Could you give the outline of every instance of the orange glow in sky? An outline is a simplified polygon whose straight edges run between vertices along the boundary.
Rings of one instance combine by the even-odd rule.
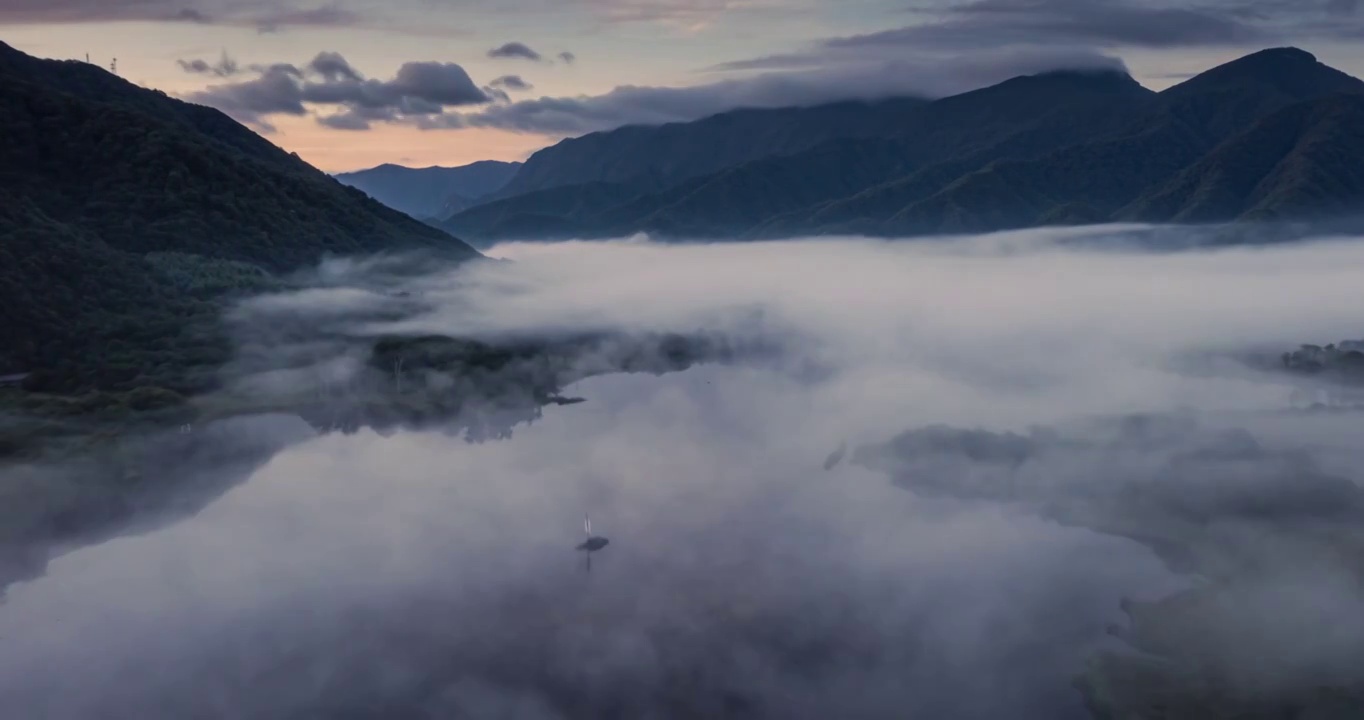
[[[273,120],[278,131],[264,137],[289,151],[298,153],[304,160],[324,171],[333,173],[367,168],[386,163],[423,167],[432,165],[457,166],[481,160],[519,161],[553,141],[542,136],[516,133],[492,129],[474,129],[425,131],[405,126],[376,124],[369,131],[355,132],[337,131],[320,126],[310,117],[281,117]]]

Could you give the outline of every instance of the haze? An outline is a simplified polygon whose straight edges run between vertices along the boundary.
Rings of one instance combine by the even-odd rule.
[[[1357,485],[1364,455],[1351,436],[1359,415],[1288,413],[1292,387],[1238,360],[1246,352],[1358,338],[1358,273],[1364,250],[1357,238],[1326,237],[1291,245],[1161,251],[1142,249],[1143,228],[1104,227],[887,243],[848,238],[741,244],[661,245],[642,237],[602,243],[502,244],[489,253],[512,261],[389,275],[383,262],[337,262],[318,269],[316,288],[246,301],[234,316],[244,336],[281,327],[484,336],[594,330],[708,332],[763,338],[781,353],[668,374],[599,376],[566,389],[587,402],[548,410],[505,440],[471,443],[438,429],[315,435],[293,418],[253,417],[231,431],[303,436],[202,512],[162,528],[76,550],[51,562],[45,577],[11,587],[0,611],[0,695],[15,718],[260,718],[1087,717],[1072,682],[1099,649],[1120,647],[1105,628],[1124,622],[1120,598],[1159,598],[1196,582],[1137,540],[1055,520],[1038,508],[1088,497],[1160,470],[1163,459],[1244,428],[1260,453],[1295,453],[1294,468],[1324,469]],[[1261,569],[1254,610],[1226,617],[1208,655],[1231,667],[1260,641],[1283,652],[1273,675],[1288,690],[1307,673],[1349,672],[1361,658],[1364,600],[1349,564],[1319,558],[1305,571],[1300,549],[1271,532],[1257,537],[1281,553]],[[936,426],[1025,434],[1039,447],[1021,456],[1016,497],[967,492],[974,482],[997,489],[999,458],[976,452],[942,462],[901,454],[888,472],[872,450],[904,432]],[[1149,437],[1143,449],[1070,456],[1066,438],[1104,434],[1108,419],[1140,413],[1189,419],[1198,430]],[[1186,478],[1212,520],[1237,513],[1246,475],[1211,472]],[[587,571],[574,551],[584,512],[611,542]],[[328,353],[312,368],[345,373],[345,344],[312,344]],[[395,290],[420,299],[417,312],[392,313]],[[823,462],[843,442],[855,452],[828,472]],[[1289,507],[1296,489],[1265,479]],[[1176,241],[1196,231],[1169,227],[1161,236]],[[261,371],[257,390],[280,378]]]

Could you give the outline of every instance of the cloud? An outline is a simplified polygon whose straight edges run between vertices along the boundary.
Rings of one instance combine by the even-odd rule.
[[[829,48],[877,45],[903,46],[921,43],[941,44],[959,48],[1002,44],[1091,43],[1106,47],[1151,47],[1155,48],[1237,46],[1263,42],[1275,34],[1239,7],[1137,3],[1124,0],[980,0],[954,5],[934,14],[937,19],[922,25],[828,41]]]
[[[171,19],[185,21],[202,24],[207,24],[211,23],[211,18],[201,11],[190,8],[183,8],[175,13]]]
[[[335,113],[319,116],[319,122],[325,126],[352,130],[367,129],[372,122],[396,122],[416,117],[442,115],[448,108],[487,103],[493,99],[485,90],[478,87],[462,67],[453,63],[411,62],[403,64],[392,79],[383,81],[366,78],[337,52],[322,52],[302,68],[284,63],[250,68],[259,75],[249,80],[211,86],[188,96],[191,101],[215,107],[242,121],[262,127],[269,127],[269,116],[279,114],[299,116],[309,114],[308,106],[336,109]]]
[[[478,112],[421,119],[425,127],[489,127],[555,136],[577,135],[632,124],[655,124],[692,120],[737,108],[804,106],[847,100],[867,100],[898,96],[938,97],[997,83],[1015,76],[1063,68],[1124,68],[1120,60],[1097,53],[1085,51],[1035,49],[1017,51],[983,52],[949,62],[932,55],[901,52],[898,59],[881,59],[795,72],[774,72],[687,87],[655,87],[623,86],[599,96],[548,97],[492,106]]]
[[[1134,47],[1162,49],[1208,47],[1250,47],[1279,42],[1299,42],[1312,38],[1338,38],[1356,35],[1361,27],[1353,22],[1340,22],[1349,16],[1354,0],[1301,4],[1267,0],[1244,2],[1152,3],[1127,0],[976,0],[918,8],[929,20],[921,24],[859,36],[831,40],[825,45],[830,48],[880,45],[896,47],[948,46],[960,49],[997,46],[1002,43],[1024,45],[1067,43],[1107,48]]]
[[[333,434],[296,441],[209,507],[171,526],[63,553],[40,579],[12,587],[0,618],[0,694],[19,717],[207,715],[272,718],[364,715],[531,718],[767,716],[789,718],[949,717],[970,720],[1087,717],[1071,682],[1099,652],[1137,642],[1156,667],[1213,668],[1218,690],[1277,710],[1331,682],[1358,680],[1364,611],[1358,580],[1360,451],[1355,412],[1290,413],[1291,379],[1225,361],[1230,352],[1341,339],[1357,332],[1359,241],[1159,253],[1113,241],[1093,251],[1067,245],[1076,239],[1123,240],[1112,227],[893,243],[854,239],[672,247],[640,241],[501,246],[496,253],[513,261],[449,269],[430,262],[405,278],[372,262],[329,267],[314,286],[253,302],[257,324],[315,329],[301,340],[405,331],[500,337],[591,329],[705,331],[782,340],[780,355],[677,373],[603,376],[568,389],[586,403],[549,409],[502,441],[471,443],[439,431]],[[1188,622],[1140,604],[1127,641],[1107,635],[1126,597],[1174,602]],[[585,512],[611,542],[586,573],[576,546]],[[1168,538],[1194,550],[1195,571],[1151,547]],[[844,440],[864,459],[824,471],[823,458]],[[241,419],[282,436],[279,418]],[[889,450],[874,463],[863,448]],[[240,354],[279,350],[267,342]]]
[[[505,75],[492,80],[489,84],[494,87],[505,88],[509,90],[526,91],[533,89],[533,86],[518,75]]]
[[[252,27],[267,31],[293,26],[302,27],[343,27],[368,23],[371,18],[333,4],[318,4],[314,2],[298,2],[260,3],[253,0],[218,0],[211,2],[204,0],[63,0],[59,2],[46,2],[42,0],[8,0],[0,5],[0,24],[73,23],[124,21],[183,22]]]
[[[342,81],[359,82],[364,78],[337,52],[321,52],[309,64],[308,68],[328,82],[338,82]]]
[[[1106,53],[1129,48],[1171,49],[1240,47],[1253,50],[1272,43],[1300,42],[1313,38],[1336,39],[1358,36],[1364,25],[1343,21],[1342,4],[1305,5],[1266,0],[1257,2],[1153,3],[1118,0],[975,0],[971,2],[952,1],[913,7],[920,22],[882,31],[824,39],[803,50],[721,63],[705,69],[711,72],[804,71],[834,67],[868,67],[907,55],[937,57],[945,65],[978,53],[1025,53],[1042,49],[1080,53]]]
[[[186,72],[194,74],[201,74],[214,75],[220,77],[232,77],[244,71],[237,61],[224,52],[219,60],[213,63],[200,59],[187,60],[181,59],[175,62]]]
[[[446,100],[369,80],[355,81],[340,76],[324,83],[306,81],[291,64],[259,69],[261,77],[242,83],[216,86],[191,96],[193,100],[218,107],[244,121],[259,124],[273,113],[298,115],[305,102],[347,106],[334,115],[325,115],[322,124],[339,129],[365,129],[375,122],[407,124],[430,130],[483,127],[554,136],[575,135],[627,125],[688,121],[737,108],[805,106],[847,100],[871,100],[897,96],[939,97],[992,84],[1020,75],[1064,68],[1124,69],[1121,61],[1101,53],[1063,48],[1029,48],[981,52],[948,61],[941,54],[902,52],[874,54],[797,72],[772,72],[687,87],[622,86],[600,96],[547,97],[512,102],[505,91],[520,90],[504,78],[478,89],[456,65],[443,66],[456,74],[443,85],[460,89],[456,97]],[[437,73],[432,64],[408,63],[399,76],[412,75],[416,86],[440,84],[440,78],[415,79],[415,73]],[[471,104],[485,104],[481,111],[459,112],[452,109]],[[318,73],[323,61],[315,59],[309,72]],[[352,107],[365,107],[367,112],[351,112]]]
[[[338,130],[357,131],[363,131],[371,129],[373,123],[395,122],[400,116],[399,111],[386,107],[373,107],[355,106],[342,111],[317,116],[317,122],[322,126]]]
[[[301,9],[284,9],[253,16],[252,21],[260,32],[265,33],[277,32],[282,28],[294,26],[305,27],[347,27],[365,25],[369,20],[368,16],[332,5],[320,7]]]
[[[561,61],[565,64],[574,64],[578,58],[574,53],[567,51],[562,51],[558,56]]]
[[[774,0],[587,0],[587,5],[596,12],[610,22],[629,23],[660,23],[692,30],[704,28],[720,17],[739,12],[777,13],[788,14],[801,9],[801,4]]]
[[[869,34],[828,38],[804,50],[717,64],[706,69],[710,73],[732,73],[741,77],[685,87],[621,87],[599,96],[541,98],[491,107],[481,112],[421,121],[428,127],[492,127],[557,136],[574,135],[626,125],[687,121],[740,107],[773,107],[903,95],[938,97],[981,87],[1019,75],[1058,69],[1124,67],[1110,52],[1112,48],[1143,47],[1163,48],[1244,45],[1278,40],[1290,32],[1342,36],[1349,33],[1342,24],[1331,27],[1310,24],[1311,13],[1286,13],[1287,5],[1268,2],[1233,5],[1151,5],[1112,0],[980,0],[967,3],[954,2],[917,9],[926,20],[917,24]],[[1345,4],[1332,4],[1335,15],[1345,15]]]
[[[520,42],[509,42],[489,50],[486,54],[489,58],[512,59],[522,59],[541,63],[544,59],[542,55],[525,44]]]

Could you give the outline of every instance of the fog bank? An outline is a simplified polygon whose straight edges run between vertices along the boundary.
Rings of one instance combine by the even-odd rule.
[[[1116,230],[1087,228],[900,243],[844,239],[670,247],[642,241],[502,245],[490,252],[513,262],[411,269],[364,262],[324,266],[309,289],[254,299],[235,318],[258,332],[250,357],[265,369],[273,348],[314,347],[318,364],[344,362],[346,333],[498,337],[587,332],[703,333],[761,341],[777,351],[668,374],[609,375],[580,381],[565,391],[587,402],[549,409],[506,439],[473,444],[435,429],[323,435],[295,443],[203,511],[173,526],[75,551],[52,562],[45,577],[13,587],[0,611],[0,697],[21,717],[514,718],[842,717],[1086,718],[1072,681],[1099,650],[1125,648],[1107,629],[1126,624],[1121,598],[1157,599],[1214,578],[1209,561],[1255,589],[1252,603],[1221,611],[1203,643],[1214,661],[1296,639],[1292,664],[1269,666],[1268,693],[1292,694],[1301,683],[1351,681],[1364,639],[1360,585],[1348,560],[1300,564],[1352,524],[1364,452],[1353,444],[1359,415],[1288,412],[1294,380],[1246,366],[1241,353],[1364,336],[1356,303],[1364,244],[1339,238],[1282,246],[1155,252],[1136,247]],[[610,542],[586,572],[577,545],[586,512]],[[1316,607],[1343,629],[1329,644],[1297,622]],[[1258,526],[1261,543],[1239,557],[1220,553]],[[1186,563],[1153,539],[1173,539],[1204,554]],[[826,471],[825,457],[846,441],[850,457]],[[1226,666],[1240,678],[1264,680],[1254,667]]]

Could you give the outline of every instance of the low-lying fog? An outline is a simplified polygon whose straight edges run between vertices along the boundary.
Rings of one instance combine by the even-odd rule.
[[[991,478],[999,458],[970,451],[963,462],[901,463],[889,474],[854,461],[857,450],[930,425],[1018,433],[1034,445],[1019,456],[1021,488],[1053,504],[1149,471],[1143,462],[1185,449],[1191,433],[1246,428],[1261,453],[1295,452],[1296,461],[1357,482],[1361,477],[1360,414],[1289,414],[1290,387],[1229,359],[1245,349],[1283,350],[1364,336],[1360,307],[1364,243],[1330,239],[1290,245],[1153,253],[1120,243],[1070,243],[1081,236],[1115,236],[1121,229],[1084,229],[904,243],[837,240],[667,247],[638,241],[501,245],[490,253],[513,261],[431,271],[401,282],[431,310],[390,324],[372,313],[393,297],[363,289],[375,263],[329,263],[317,289],[248,303],[242,317],[354,316],[369,331],[481,335],[570,330],[711,331],[766,335],[786,349],[778,358],[662,375],[603,375],[567,389],[588,402],[553,408],[506,440],[472,444],[438,431],[322,435],[291,446],[201,513],[162,529],[77,550],[52,561],[45,577],[11,587],[0,611],[0,693],[7,717],[43,719],[106,718],[1063,718],[1087,716],[1072,681],[1097,649],[1122,645],[1104,629],[1124,622],[1119,598],[1158,598],[1195,583],[1137,540],[1054,521],[1027,506],[952,489]],[[1329,564],[1230,624],[1324,612],[1364,638],[1359,582]],[[1046,445],[1056,432],[1081,436],[1113,415],[1177,412],[1200,429],[1144,437],[1141,451],[1096,449],[1081,463]],[[1292,636],[1307,668],[1356,661],[1358,647],[1322,649],[1309,628]],[[612,542],[584,569],[582,517]],[[1218,472],[1179,474],[1182,483],[1237,484],[1241,472],[1223,463]],[[1192,489],[1215,520],[1223,494]],[[845,442],[848,458],[826,472],[825,458]]]

